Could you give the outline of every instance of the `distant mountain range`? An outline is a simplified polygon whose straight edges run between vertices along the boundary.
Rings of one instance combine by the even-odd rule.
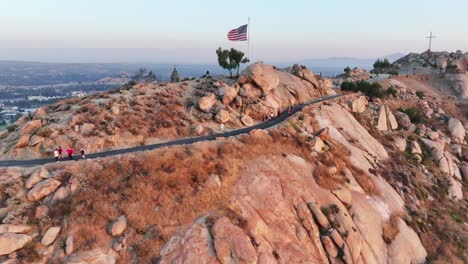
[[[0,85],[28,86],[41,85],[60,84],[74,82],[94,82],[107,77],[112,77],[122,73],[132,74],[140,68],[145,68],[154,72],[158,80],[165,81],[169,80],[170,75],[174,67],[174,64],[162,63],[44,63],[38,62],[4,61],[0,61]],[[335,57],[333,58],[307,59],[300,61],[295,61],[279,63],[271,63],[281,68],[288,67],[295,63],[305,65],[316,73],[321,73],[327,76],[332,76],[343,72],[343,69],[348,66],[352,68],[357,67],[367,69],[371,69],[373,64],[377,58],[366,59],[347,57]],[[180,64],[176,66],[179,73],[182,78],[189,77],[200,77],[208,71],[213,75],[227,74],[229,73],[215,64]],[[388,59],[392,62],[405,55],[398,53],[382,57]]]

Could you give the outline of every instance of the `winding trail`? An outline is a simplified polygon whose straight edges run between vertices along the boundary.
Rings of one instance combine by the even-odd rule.
[[[86,158],[96,158],[112,156],[135,152],[141,151],[158,149],[158,148],[178,145],[191,144],[202,141],[210,141],[222,137],[230,137],[248,133],[255,129],[264,129],[269,128],[283,122],[285,120],[304,108],[306,106],[318,103],[320,102],[332,100],[344,96],[342,95],[338,94],[314,99],[302,104],[297,105],[292,108],[290,112],[286,111],[283,112],[277,117],[253,126],[218,134],[214,134],[205,136],[188,138],[141,146],[107,151],[89,154],[86,155]],[[42,159],[22,160],[0,160],[0,167],[6,167],[19,166],[24,167],[29,166],[42,165],[48,163],[55,162],[55,158],[40,158]]]

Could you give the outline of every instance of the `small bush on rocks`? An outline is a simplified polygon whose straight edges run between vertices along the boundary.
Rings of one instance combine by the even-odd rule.
[[[417,96],[421,99],[425,98],[425,93],[422,91],[417,91],[416,93],[416,97]]]
[[[427,121],[426,117],[425,116],[419,109],[415,108],[414,107],[405,109],[400,107],[399,109],[398,107],[398,111],[405,113],[410,119],[412,123],[418,123],[416,124],[422,123],[426,123]]]
[[[388,88],[385,93],[387,94],[385,95],[389,95],[387,96],[392,95],[394,97],[396,97],[397,91],[393,86],[392,86]]]
[[[380,84],[376,83],[371,83],[364,81],[354,82],[344,81],[341,86],[341,90],[345,91],[360,92],[361,92],[372,99],[375,98],[383,98],[385,94]]]

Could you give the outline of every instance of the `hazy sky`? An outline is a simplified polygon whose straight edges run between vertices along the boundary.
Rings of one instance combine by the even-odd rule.
[[[356,0],[352,1],[324,0],[269,1],[263,0],[234,0],[230,1],[210,0],[175,0],[169,1],[142,0],[0,0],[0,60],[20,60],[66,62],[143,62],[216,63],[215,51],[217,47],[235,47],[247,51],[247,44],[226,41],[227,31],[246,23],[247,17],[251,16],[251,56],[254,60],[275,61],[291,61],[309,58],[320,58],[344,56],[370,58],[397,52],[425,51],[428,44],[426,37],[432,29],[437,38],[433,43],[433,50],[468,50],[468,0]]]

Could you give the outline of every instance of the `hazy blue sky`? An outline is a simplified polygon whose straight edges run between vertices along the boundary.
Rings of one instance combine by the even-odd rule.
[[[69,62],[140,62],[211,63],[216,61],[214,50],[219,46],[247,49],[246,43],[236,43],[225,40],[227,31],[247,22],[247,16],[251,16],[251,53],[253,60],[276,61],[290,61],[308,58],[319,58],[345,56],[362,57],[375,57],[397,52],[424,51],[428,46],[426,36],[432,30],[437,37],[433,43],[433,50],[468,50],[468,0],[386,0],[359,0],[349,1],[327,0],[266,1],[242,0],[223,1],[207,0],[174,0],[170,1],[144,0],[0,0],[0,59]]]

